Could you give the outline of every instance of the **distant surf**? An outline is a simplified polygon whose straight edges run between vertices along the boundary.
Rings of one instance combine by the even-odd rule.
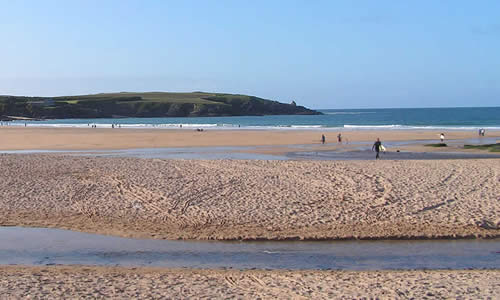
[[[324,115],[287,115],[253,116],[213,117],[155,118],[124,118],[114,119],[110,118],[92,119],[62,119],[35,121],[27,121],[21,120],[2,123],[14,126],[33,126],[75,128],[89,128],[93,125],[98,128],[109,128],[113,126],[121,128],[174,129],[181,129],[192,130],[198,128],[223,130],[227,129],[232,130],[238,129],[247,130],[319,130],[323,131],[346,130],[477,130],[481,128],[488,130],[500,130],[500,107],[491,107],[489,108],[424,108],[402,109],[367,109],[321,110]]]

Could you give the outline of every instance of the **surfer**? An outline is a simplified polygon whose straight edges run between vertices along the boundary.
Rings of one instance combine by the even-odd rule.
[[[381,150],[382,146],[382,144],[379,138],[377,138],[377,139],[373,146],[372,147],[372,151],[375,150],[376,152],[376,159],[379,159],[379,154]]]

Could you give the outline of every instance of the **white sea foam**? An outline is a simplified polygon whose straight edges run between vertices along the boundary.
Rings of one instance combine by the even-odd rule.
[[[439,126],[431,125],[427,126],[423,126],[401,125],[395,124],[393,125],[344,125],[344,128],[354,130],[358,129],[359,130],[477,130],[481,128],[488,130],[500,130],[500,126],[451,126],[453,125],[447,126]]]
[[[348,124],[341,126],[337,126],[327,127],[326,125],[316,124],[306,125],[302,124],[260,125],[244,125],[225,123],[218,124],[216,123],[205,123],[201,124],[191,123],[162,123],[158,124],[146,123],[134,123],[130,124],[124,123],[120,123],[118,119],[114,127],[137,129],[183,129],[190,130],[200,128],[206,129],[229,130],[241,129],[242,130],[297,130],[326,131],[349,130],[477,130],[480,128],[487,130],[500,130],[500,126],[443,126],[430,125],[426,126],[404,125],[397,124],[383,125],[354,125]],[[91,128],[93,124],[98,128],[112,128],[112,123],[81,123],[77,122],[73,123],[34,122],[29,122],[16,121],[12,122],[2,122],[3,126],[10,126],[23,127],[26,123],[28,127],[70,128]]]

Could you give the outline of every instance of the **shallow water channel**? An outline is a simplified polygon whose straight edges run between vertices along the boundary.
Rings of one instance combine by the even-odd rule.
[[[348,144],[354,148],[342,148],[327,151],[315,149],[311,150],[319,144],[289,145],[296,149],[302,150],[281,154],[270,154],[258,153],[259,150],[267,149],[271,146],[230,146],[196,147],[150,148],[144,148],[109,150],[0,150],[0,154],[41,154],[54,153],[79,156],[114,157],[128,157],[152,159],[191,159],[198,160],[202,159],[215,160],[225,159],[236,160],[374,160],[375,154],[371,149],[372,143],[362,142],[352,142]],[[485,152],[468,153],[464,152],[426,152],[396,151],[400,146],[419,145],[437,142],[433,140],[419,140],[417,141],[389,141],[383,143],[389,150],[381,155],[381,159],[395,160],[472,159],[488,159],[495,158],[500,159],[500,154]],[[496,143],[496,138],[483,138],[479,139],[453,140],[446,141],[451,145]],[[286,150],[288,145],[277,145],[270,148],[282,148]]]
[[[437,269],[500,268],[500,239],[488,240],[445,240],[423,241],[351,241],[311,242],[300,241],[294,242],[229,242],[177,241],[123,238],[56,229],[12,227],[0,227],[0,264],[7,265],[15,264],[28,265],[72,264],[117,266],[158,266],[167,267],[259,269],[333,269],[356,270],[405,269]]]

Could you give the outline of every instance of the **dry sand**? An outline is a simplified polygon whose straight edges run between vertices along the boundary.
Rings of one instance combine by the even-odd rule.
[[[0,268],[0,293],[3,298],[97,298],[115,299],[134,298],[144,299],[157,298],[197,298],[293,299],[374,298],[415,298],[419,299],[436,298],[495,299],[500,293],[500,270],[426,271],[366,271],[362,272],[344,271],[271,271],[251,270],[247,271],[227,270],[195,270],[177,269],[86,267],[67,266],[45,267],[27,267],[9,266]]]
[[[202,161],[119,158],[98,158],[49,155],[0,155],[0,225],[12,225],[54,227],[125,236],[183,239],[298,239],[391,238],[500,237],[500,160],[404,161],[334,162],[300,161]]]
[[[329,131],[325,132],[317,131],[271,130],[254,131],[246,130],[206,130],[202,133],[191,130],[134,129],[93,129],[71,128],[17,128],[5,126],[0,128],[0,150],[25,150],[29,149],[52,150],[92,150],[171,147],[216,146],[252,146],[261,145],[265,146],[320,145],[320,137],[323,132],[326,136],[328,145],[321,145],[324,150],[338,147],[336,140],[337,132]],[[342,131],[344,142],[351,142],[362,141],[373,142],[378,136],[384,141],[431,140],[439,141],[439,131],[417,131],[395,130],[375,131],[368,130],[364,131]],[[477,138],[477,133],[474,129],[470,131],[451,131],[446,133],[446,139],[458,139]],[[494,138],[500,138],[500,131],[488,131],[487,137]]]

